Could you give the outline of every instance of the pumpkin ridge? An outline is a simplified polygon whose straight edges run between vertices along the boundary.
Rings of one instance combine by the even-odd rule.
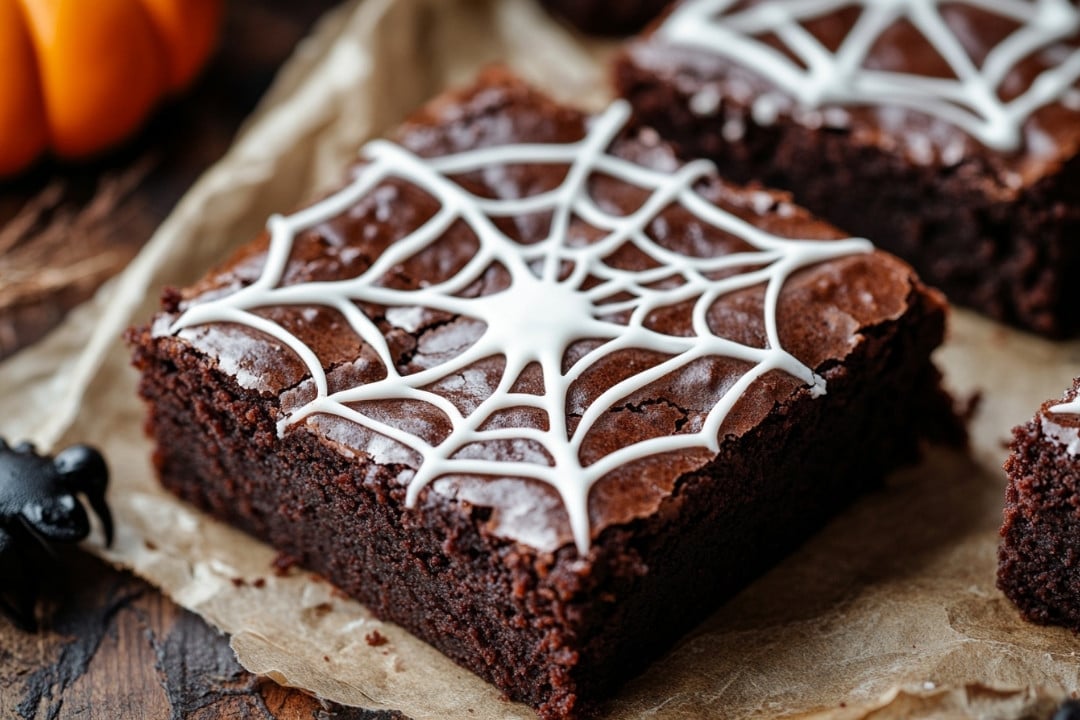
[[[36,160],[47,149],[48,135],[45,129],[46,109],[41,89],[40,68],[35,46],[29,31],[24,8],[18,0],[0,0],[0,104],[0,176],[16,172]]]
[[[20,0],[27,12],[29,30],[37,48],[50,143],[54,151],[65,157],[85,156],[116,144],[139,127],[167,89],[166,62],[152,23],[142,5],[132,0],[97,0],[91,5],[79,0]]]
[[[168,62],[170,92],[177,92],[191,83],[202,68],[215,46],[223,8],[221,0],[137,0],[144,8],[162,39]]]

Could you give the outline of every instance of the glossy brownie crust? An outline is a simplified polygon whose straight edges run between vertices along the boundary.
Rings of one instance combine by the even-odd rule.
[[[781,295],[781,331],[828,381],[828,394],[817,399],[789,378],[768,376],[736,408],[719,455],[686,472],[671,458],[625,497],[597,485],[592,498],[594,541],[584,558],[566,541],[548,551],[507,536],[493,523],[500,510],[427,489],[415,511],[405,508],[405,465],[376,462],[369,453],[348,451],[310,427],[296,427],[280,440],[275,427],[283,404],[278,389],[245,389],[226,365],[192,340],[136,328],[128,334],[148,409],[147,430],[156,442],[154,460],[164,485],[181,497],[282,550],[368,605],[378,616],[400,624],[547,718],[581,717],[721,603],[898,465],[915,460],[922,439],[963,440],[929,355],[944,336],[945,304],[940,295],[923,287],[905,264],[876,251],[807,270]],[[448,152],[457,143],[568,139],[581,132],[581,115],[554,105],[507,78],[489,77],[486,85],[441,100],[417,116],[398,137],[419,152]],[[785,202],[785,197],[712,184],[705,189],[730,207],[760,205],[758,221],[805,236],[834,237],[836,233]],[[264,246],[257,242],[193,289],[165,293],[162,318],[167,320],[200,293],[251,279],[250,268]],[[631,409],[651,426],[678,412],[689,417],[694,398],[673,393]],[[348,228],[309,237],[312,249],[333,236],[363,243],[365,216],[357,212]],[[300,276],[325,272],[326,257],[305,258],[305,244],[291,273]],[[633,140],[624,149],[666,166],[672,157],[661,144],[646,152]],[[744,308],[732,307],[731,321],[755,333]],[[267,376],[285,387],[297,384],[280,365]],[[671,486],[652,503],[649,488],[663,480]],[[536,182],[535,174],[525,169],[523,183]],[[431,332],[443,332],[453,324],[442,321]]]
[[[542,4],[552,12],[584,32],[592,34],[614,36],[626,35],[639,31],[649,22],[658,16],[669,3],[669,0],[542,0]]]
[[[952,302],[972,308],[1001,321],[1051,337],[1073,336],[1080,332],[1080,284],[1068,280],[1080,271],[1080,135],[1080,115],[1059,105],[1038,114],[1026,137],[1044,147],[1012,154],[997,153],[977,144],[958,130],[914,112],[843,108],[844,121],[831,126],[829,109],[811,112],[800,122],[784,112],[766,126],[755,121],[751,103],[734,99],[777,90],[748,71],[706,54],[670,47],[653,35],[632,43],[614,67],[618,92],[632,102],[643,124],[655,128],[686,157],[708,157],[717,162],[723,175],[739,182],[755,181],[792,191],[797,202],[851,234],[865,237],[910,262],[925,282],[944,291]],[[877,64],[910,71],[926,59],[926,53],[905,53],[905,37],[899,32],[879,45]],[[968,18],[969,42],[979,45],[980,18]],[[836,41],[825,23],[815,28],[827,46]],[[949,157],[962,151],[962,161]]]
[[[1062,625],[1080,633],[1080,476],[1080,455],[1069,452],[1068,445],[1080,436],[1080,417],[1047,412],[1048,408],[1061,401],[1046,401],[1033,420],[1014,429],[1011,453],[1004,466],[1009,478],[999,552],[998,586],[1017,606],[1028,620],[1042,624]],[[1080,381],[1076,381],[1069,395],[1070,400],[1080,389]]]

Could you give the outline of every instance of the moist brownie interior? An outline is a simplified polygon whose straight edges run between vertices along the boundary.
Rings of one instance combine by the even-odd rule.
[[[1010,455],[1004,466],[1009,479],[999,553],[998,585],[1029,620],[1043,624],[1062,625],[1080,633],[1080,568],[1075,560],[1080,556],[1080,403],[1075,402],[1080,385],[1078,379],[1063,401],[1046,401],[1032,420],[1014,429]]]

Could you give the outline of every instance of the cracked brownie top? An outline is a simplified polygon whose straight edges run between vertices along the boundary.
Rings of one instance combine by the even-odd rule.
[[[439,100],[415,115],[391,140],[369,144],[343,190],[294,215],[273,218],[265,234],[189,289],[167,291],[153,332],[176,337],[208,355],[242,386],[279,400],[279,433],[310,432],[340,451],[395,466],[412,502],[429,503],[438,495],[489,508],[492,532],[547,551],[574,540],[582,550],[603,528],[655,513],[680,477],[712,461],[724,440],[741,435],[797,397],[829,392],[825,376],[880,324],[903,316],[919,284],[909,266],[812,218],[781,193],[736,187],[719,180],[708,163],[682,164],[652,131],[626,129],[627,108],[618,102],[595,119],[557,105],[501,71],[490,71],[478,86]]]

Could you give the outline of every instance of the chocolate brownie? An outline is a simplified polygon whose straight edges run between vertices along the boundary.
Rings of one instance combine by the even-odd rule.
[[[999,552],[998,587],[1016,604],[1027,619],[1044,624],[1064,625],[1080,633],[1080,508],[1080,382],[1078,378],[1063,400],[1046,401],[1031,421],[1014,429],[1010,455],[1004,466],[1009,478]]]
[[[686,156],[712,158],[726,177],[790,189],[796,201],[847,231],[868,238],[912,263],[924,281],[942,289],[950,299],[1000,320],[1053,337],[1080,333],[1080,284],[1068,280],[1080,270],[1080,22],[1080,8],[1067,0],[889,3],[850,0],[845,2],[684,0],[648,34],[629,45],[615,66],[619,92],[633,103],[642,123],[656,128]]]
[[[541,0],[542,4],[552,12],[581,30],[591,34],[615,36],[631,34],[640,30],[659,15],[671,0]]]
[[[268,231],[190,289],[165,291],[162,310],[149,326],[129,331],[162,483],[181,497],[277,547],[547,718],[579,717],[721,603],[897,466],[914,460],[923,439],[963,439],[929,356],[943,336],[947,305],[902,262],[815,219],[782,194],[722,182],[708,162],[681,164],[651,130],[625,131],[631,109],[622,102],[593,118],[547,99],[503,72],[493,70],[472,88],[445,95],[420,111],[388,140],[368,144],[345,189],[292,216],[271,218]]]

